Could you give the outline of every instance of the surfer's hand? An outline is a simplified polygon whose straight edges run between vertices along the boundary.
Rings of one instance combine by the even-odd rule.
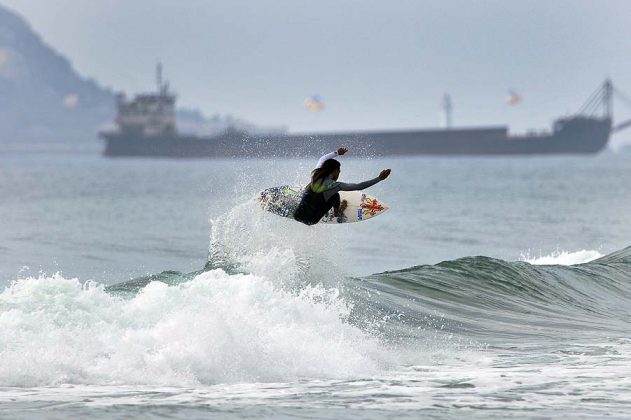
[[[380,172],[379,177],[380,180],[384,180],[390,175],[391,171],[391,169],[385,169]]]
[[[337,151],[338,155],[344,155],[348,150],[348,149],[344,147],[340,147]]]

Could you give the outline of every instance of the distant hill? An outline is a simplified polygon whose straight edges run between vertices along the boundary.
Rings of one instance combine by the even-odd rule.
[[[39,150],[46,151],[65,150],[100,151],[104,145],[97,139],[98,130],[107,127],[111,129],[115,115],[116,93],[111,89],[102,87],[94,80],[80,76],[72,67],[71,62],[45,43],[24,19],[0,5],[0,151],[13,150]],[[196,109],[178,109],[176,113],[179,130],[185,133],[201,135],[216,135],[229,128],[242,129],[252,133],[286,131],[285,127],[263,128],[229,115],[206,117]]]
[[[84,78],[77,74],[69,61],[47,45],[42,40],[21,17],[0,5],[0,148],[32,149],[30,148],[51,149],[97,148],[96,132],[99,126],[113,119],[115,112],[114,92],[99,86],[94,80]]]

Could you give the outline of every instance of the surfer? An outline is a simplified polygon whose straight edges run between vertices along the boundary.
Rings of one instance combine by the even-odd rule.
[[[294,213],[294,219],[308,225],[316,224],[333,207],[335,216],[340,223],[345,220],[344,211],[347,206],[346,200],[340,201],[339,191],[355,191],[367,188],[387,178],[391,172],[390,168],[382,170],[378,176],[370,180],[355,184],[338,182],[341,165],[334,157],[343,155],[349,150],[341,146],[337,151],[326,154],[320,158],[315,169],[311,172],[311,181],[305,189],[300,203]]]

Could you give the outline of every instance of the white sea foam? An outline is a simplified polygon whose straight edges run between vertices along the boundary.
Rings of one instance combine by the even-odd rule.
[[[180,385],[291,380],[302,378],[335,378],[369,374],[378,370],[380,346],[357,328],[343,321],[350,311],[334,287],[306,286],[296,293],[280,289],[264,277],[248,274],[229,275],[220,269],[200,274],[189,282],[175,286],[153,281],[134,298],[127,300],[107,294],[102,286],[93,283],[83,285],[76,279],[66,279],[59,275],[17,280],[0,295],[0,386],[45,386],[63,383]]]
[[[546,256],[532,257],[529,255],[522,255],[521,260],[534,265],[572,265],[586,263],[594,260],[603,256],[604,255],[595,250],[581,250],[572,252],[564,251],[556,251]]]

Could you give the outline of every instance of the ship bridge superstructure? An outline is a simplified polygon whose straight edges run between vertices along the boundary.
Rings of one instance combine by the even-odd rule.
[[[176,96],[168,91],[168,83],[162,81],[162,66],[159,62],[156,69],[156,74],[157,92],[136,95],[131,102],[127,100],[124,94],[119,94],[117,100],[117,115],[115,120],[119,130],[123,132],[135,133],[147,137],[176,134],[176,123],[175,106]]]

